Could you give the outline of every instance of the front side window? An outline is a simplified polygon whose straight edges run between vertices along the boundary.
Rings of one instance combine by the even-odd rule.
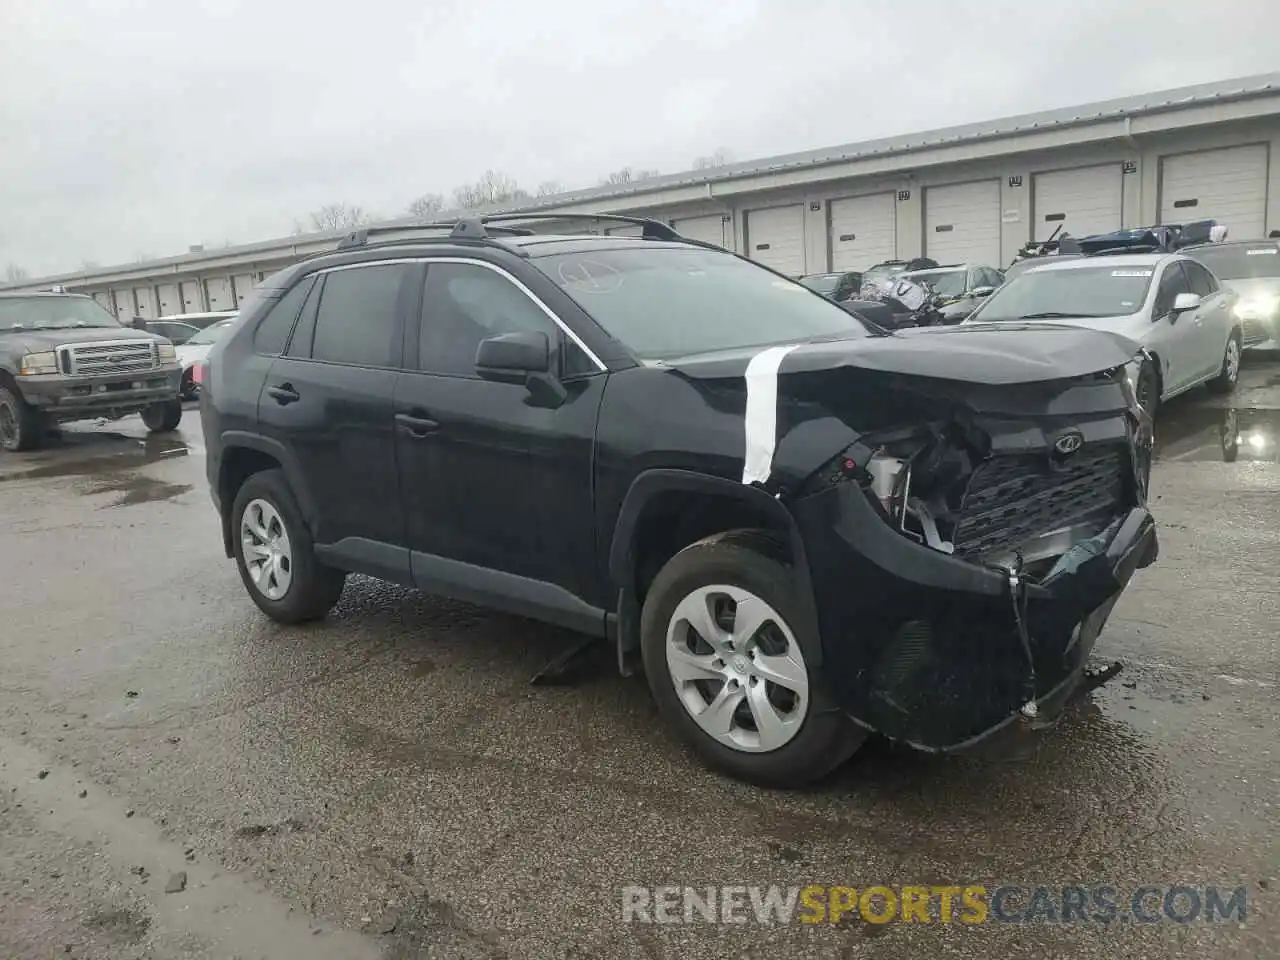
[[[410,264],[378,264],[334,270],[324,277],[316,314],[311,356],[313,360],[372,367],[393,367],[398,361],[399,312],[402,290],[416,273]]]
[[[1219,289],[1217,282],[1204,266],[1194,261],[1186,261],[1182,265],[1188,276],[1192,291],[1203,297],[1208,297]]]
[[[504,276],[488,268],[474,264],[454,263],[431,263],[428,268],[424,291],[419,346],[419,369],[428,373],[476,377],[476,355],[481,340],[513,332],[541,332],[547,334],[554,348],[558,333],[555,324],[533,300]]]
[[[117,328],[121,325],[119,321],[92,298],[73,296],[51,296],[9,297],[0,297],[0,332],[12,329],[25,330],[44,330],[86,328]]]
[[[1154,317],[1161,317],[1169,313],[1172,309],[1177,296],[1182,293],[1191,292],[1191,288],[1186,275],[1180,263],[1174,262],[1166,268],[1161,278],[1156,297],[1153,314]]]
[[[611,336],[643,359],[659,359],[725,349],[750,348],[820,339],[869,337],[868,331],[846,310],[797,282],[782,278],[759,266],[729,254],[704,249],[655,245],[548,255],[530,261],[568,294]]]
[[[1154,266],[1122,266],[1100,263],[1079,268],[1031,270],[1015,277],[998,288],[970,318],[976,322],[1100,318],[1126,316],[1139,312],[1146,301],[1155,271]]]

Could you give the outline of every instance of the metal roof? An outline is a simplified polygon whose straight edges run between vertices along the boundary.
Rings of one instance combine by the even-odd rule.
[[[455,210],[435,216],[433,220],[501,213],[543,213],[582,203],[638,197],[666,189],[709,184],[774,173],[1045,131],[1280,94],[1280,72],[1214,82],[893,137],[883,138],[729,164],[715,168],[662,175],[621,185],[607,185],[562,193],[521,203],[500,204],[469,211]],[[163,269],[167,267],[197,267],[199,263],[262,253],[264,261],[291,255],[292,248],[329,241],[337,242],[349,233],[347,229],[298,235],[180,255],[134,264],[120,264],[91,271],[78,271],[15,283],[12,287],[85,279],[92,276]],[[422,218],[409,217],[380,221],[378,227],[403,225],[407,228],[425,222]]]

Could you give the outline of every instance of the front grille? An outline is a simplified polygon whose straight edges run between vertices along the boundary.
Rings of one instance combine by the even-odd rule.
[[[153,369],[156,365],[156,353],[152,342],[148,340],[122,340],[72,344],[60,348],[60,365],[68,374],[86,376],[105,375]]]
[[[1072,525],[1096,524],[1099,530],[1121,510],[1125,493],[1125,451],[1115,446],[1091,452],[1087,447],[1056,466],[1047,455],[1013,455],[996,457],[980,465],[970,478],[954,533],[954,554],[974,560],[1019,548],[1039,537]]]
[[[1242,338],[1244,345],[1251,345],[1264,342],[1270,338],[1270,334],[1263,322],[1258,319],[1251,318],[1243,321],[1242,326]]]

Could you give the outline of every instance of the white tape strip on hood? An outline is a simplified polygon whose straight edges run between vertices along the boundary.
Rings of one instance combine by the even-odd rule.
[[[745,371],[747,393],[745,415],[745,455],[742,483],[747,484],[767,481],[771,471],[776,442],[777,420],[777,373],[783,359],[799,345],[770,347],[753,356]]]

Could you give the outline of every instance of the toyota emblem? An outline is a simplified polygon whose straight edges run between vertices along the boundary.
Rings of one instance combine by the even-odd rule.
[[[1078,451],[1083,445],[1083,438],[1078,432],[1072,432],[1061,437],[1054,443],[1054,448],[1057,453],[1063,456],[1068,456]]]

